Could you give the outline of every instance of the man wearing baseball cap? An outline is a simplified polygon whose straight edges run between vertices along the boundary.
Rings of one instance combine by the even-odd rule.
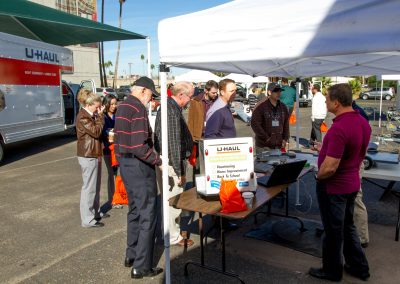
[[[154,235],[157,214],[156,207],[157,189],[155,167],[161,165],[161,160],[158,154],[153,151],[153,144],[146,106],[150,101],[153,94],[158,94],[155,89],[154,81],[146,77],[140,77],[131,88],[131,95],[123,102],[119,106],[116,113],[116,118],[114,130],[115,136],[115,141],[114,145],[116,154],[120,165],[121,176],[128,196],[129,208],[127,215],[127,243],[126,256],[124,265],[127,267],[132,267],[131,274],[132,278],[152,277],[162,272],[162,268],[152,267],[153,259],[153,253],[155,241]]]
[[[255,134],[256,152],[257,154],[267,150],[285,148],[289,137],[289,113],[287,108],[284,104],[280,102],[280,97],[282,89],[278,83],[273,82],[268,85],[268,98],[257,105],[253,112],[251,122],[251,126]]]

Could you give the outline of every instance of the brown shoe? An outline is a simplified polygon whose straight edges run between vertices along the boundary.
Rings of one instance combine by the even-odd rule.
[[[193,246],[194,242],[193,240],[189,239],[183,239],[174,245],[184,247],[189,247]]]

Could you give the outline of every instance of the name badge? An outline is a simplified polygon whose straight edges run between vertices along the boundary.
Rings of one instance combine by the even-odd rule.
[[[272,123],[272,127],[279,127],[279,121],[277,120],[273,120]]]

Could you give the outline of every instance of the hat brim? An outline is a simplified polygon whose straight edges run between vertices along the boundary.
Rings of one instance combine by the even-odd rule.
[[[156,97],[160,96],[160,92],[159,94],[155,89],[149,89],[152,91],[153,95],[158,96]]]

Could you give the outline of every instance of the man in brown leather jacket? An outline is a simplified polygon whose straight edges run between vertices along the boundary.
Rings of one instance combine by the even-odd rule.
[[[100,139],[104,123],[103,111],[104,107],[101,106],[101,98],[95,94],[87,90],[82,89],[78,95],[78,100],[82,107],[77,116],[76,122],[77,142],[77,152],[78,160],[82,170],[83,185],[82,187],[80,203],[81,225],[84,227],[101,227],[105,225],[98,221],[103,217],[108,217],[108,214],[104,214],[100,213],[100,202],[101,168],[102,145]]]
[[[211,106],[213,102],[217,99],[218,95],[218,83],[210,79],[206,84],[204,93],[198,95],[191,100],[189,109],[188,114],[188,127],[194,141],[199,141],[204,135],[205,116],[208,110]]]

